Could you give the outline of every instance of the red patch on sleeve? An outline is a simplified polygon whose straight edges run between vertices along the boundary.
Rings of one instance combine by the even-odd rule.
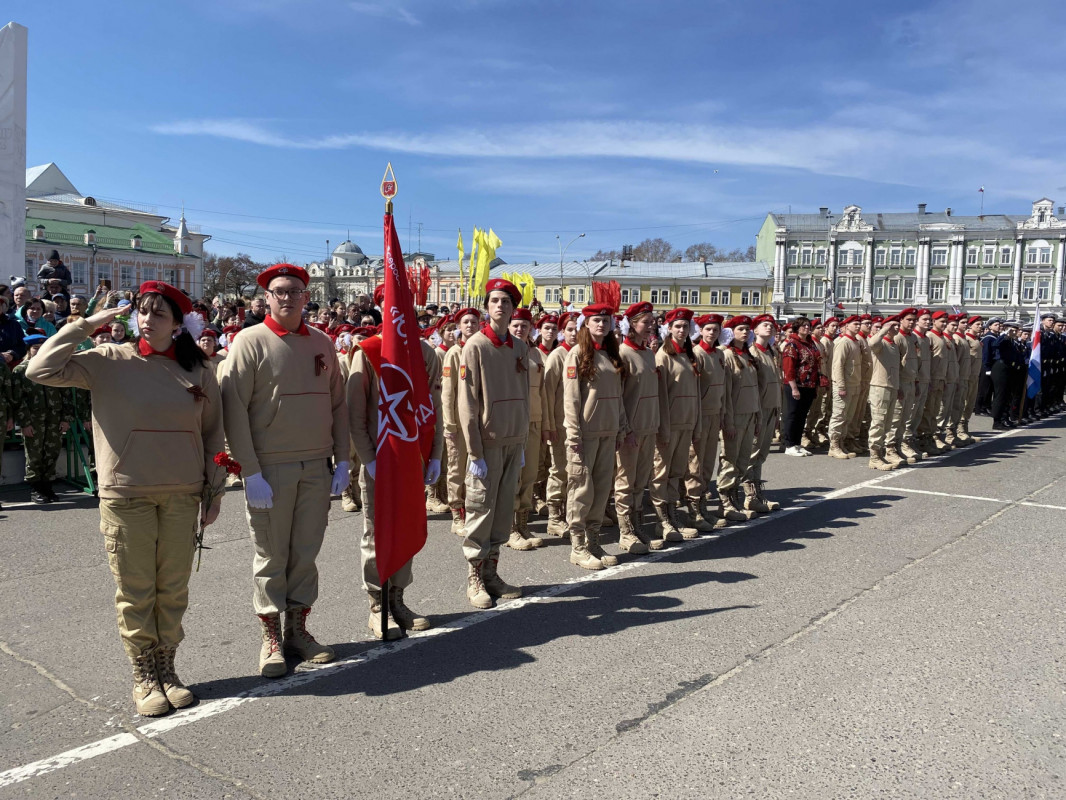
[[[443,368],[443,377],[447,378],[451,376],[451,368],[450,366],[446,366],[444,367]]]
[[[577,379],[577,373],[576,366],[572,365],[567,367],[567,379]]]
[[[459,376],[461,380],[465,380],[467,375],[467,369],[466,365],[460,365],[460,369]]]

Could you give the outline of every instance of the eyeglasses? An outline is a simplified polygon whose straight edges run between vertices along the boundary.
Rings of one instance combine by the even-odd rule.
[[[307,294],[307,290],[303,289],[293,289],[291,290],[268,290],[268,293],[279,300],[298,299],[303,295]]]

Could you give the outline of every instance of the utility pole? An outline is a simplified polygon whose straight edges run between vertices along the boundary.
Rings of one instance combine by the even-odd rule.
[[[418,245],[418,252],[420,253],[422,252],[421,247],[421,234],[423,227],[423,222],[417,223]]]

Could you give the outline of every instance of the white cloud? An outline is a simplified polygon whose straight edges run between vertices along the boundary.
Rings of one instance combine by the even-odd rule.
[[[375,2],[365,2],[353,0],[347,4],[350,9],[359,14],[381,18],[396,20],[414,26],[421,25],[421,21],[413,13],[397,0],[379,0]]]

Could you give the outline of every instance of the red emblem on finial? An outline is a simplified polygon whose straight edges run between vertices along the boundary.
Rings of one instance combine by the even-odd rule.
[[[396,196],[398,188],[397,182],[392,169],[391,162],[389,162],[386,169],[381,186],[381,194],[385,199],[390,200]]]

